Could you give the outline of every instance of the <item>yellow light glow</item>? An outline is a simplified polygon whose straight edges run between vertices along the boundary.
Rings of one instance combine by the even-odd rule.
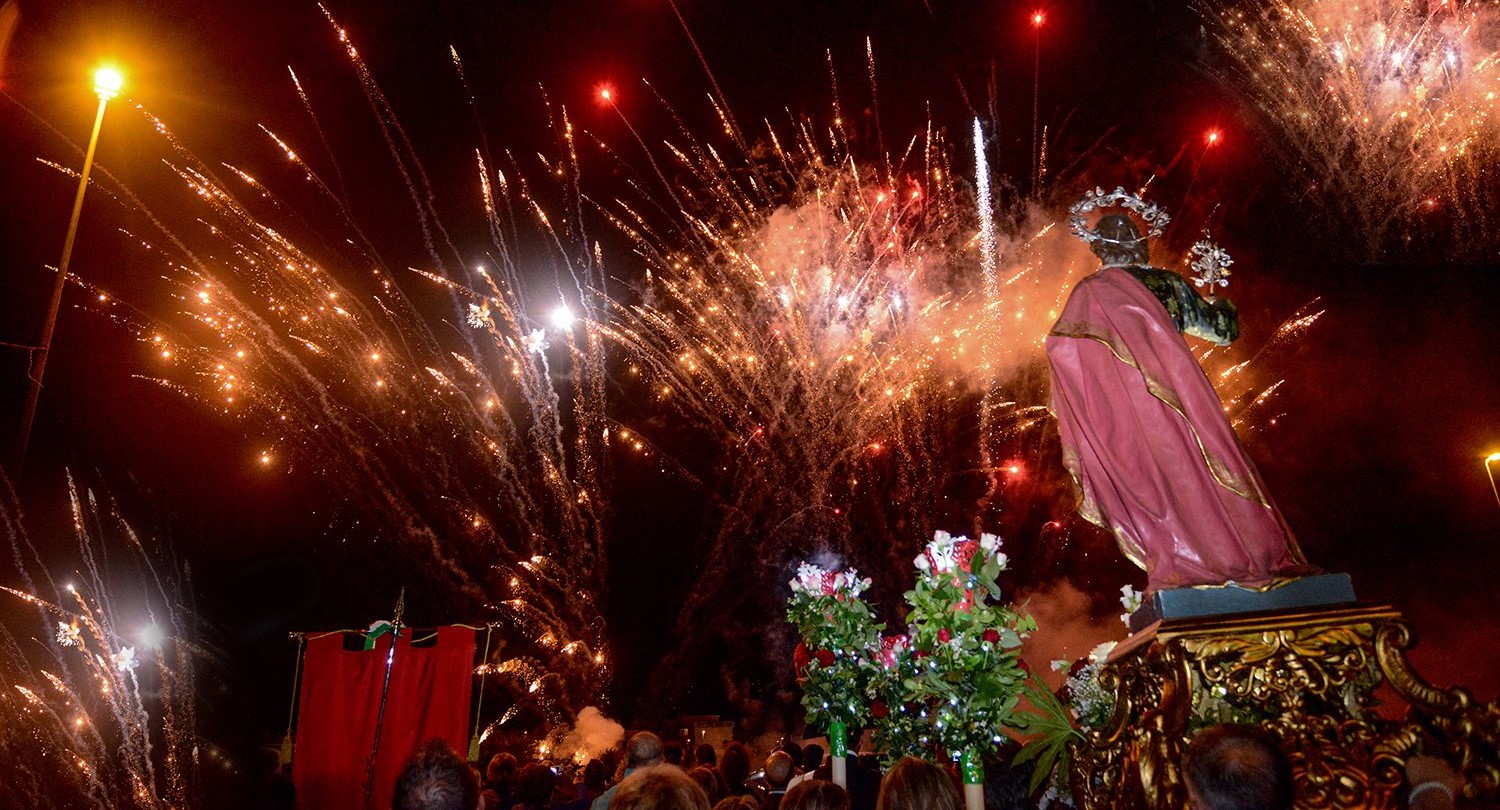
[[[97,70],[94,76],[94,90],[101,100],[107,101],[115,97],[121,90],[123,83],[122,75],[114,68],[105,66]]]

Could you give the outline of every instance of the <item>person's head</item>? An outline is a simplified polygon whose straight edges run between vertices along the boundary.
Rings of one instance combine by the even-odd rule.
[[[491,757],[486,767],[485,776],[486,783],[493,784],[510,784],[514,782],[518,766],[516,756],[506,752],[500,752]]]
[[[658,765],[639,769],[621,782],[609,805],[612,810],[709,810],[709,800],[704,790],[678,767],[670,765]]]
[[[695,750],[695,761],[700,765],[712,767],[717,764],[717,754],[712,744],[704,742],[698,745]]]
[[[557,775],[550,767],[536,763],[529,763],[519,770],[516,787],[516,797],[519,803],[528,808],[546,808],[550,806],[557,779]]]
[[[703,765],[699,765],[688,772],[688,776],[703,788],[711,803],[716,803],[722,796],[722,790],[719,776],[713,768]]]
[[[758,810],[759,806],[755,799],[750,796],[745,795],[727,796],[720,800],[713,806],[712,810]]]
[[[811,772],[816,770],[822,765],[825,751],[822,746],[813,742],[803,748],[802,768],[806,772]]]
[[[631,769],[642,768],[662,764],[663,748],[662,740],[656,735],[650,732],[640,732],[631,737],[627,744],[625,767]]]
[[[909,756],[901,759],[886,775],[882,780],[877,801],[877,810],[960,810],[963,804],[952,778],[941,768],[924,760]]]
[[[1276,737],[1268,732],[1253,726],[1222,724],[1205,729],[1196,735],[1186,749],[1183,768],[1191,806],[1199,810],[1278,810],[1292,807],[1294,786],[1289,762]]]
[[[784,790],[794,774],[795,767],[793,758],[787,752],[779,750],[772,753],[767,759],[764,766],[766,780],[772,790]]]
[[[444,740],[434,739],[423,744],[405,766],[396,781],[392,802],[392,810],[477,810],[480,798],[478,781],[473,771]]]
[[[681,767],[684,754],[683,745],[677,741],[666,743],[663,753],[663,758],[666,763]]]
[[[601,759],[596,758],[590,760],[583,769],[583,783],[587,788],[596,792],[601,792],[605,789],[608,774],[605,764]]]
[[[742,743],[736,742],[731,742],[726,747],[719,764],[719,769],[732,793],[739,790],[750,775],[750,761],[748,751]]]
[[[1121,214],[1111,214],[1100,218],[1093,231],[1096,237],[1089,247],[1104,265],[1145,265],[1149,263],[1149,248],[1147,242],[1141,235],[1133,220],[1128,216]]]
[[[849,798],[845,789],[830,781],[808,779],[794,786],[787,792],[780,805],[781,810],[849,810]]]
[[[780,746],[778,750],[783,751],[789,755],[793,763],[794,767],[798,765],[802,762],[803,754],[802,746],[793,740],[787,740]]]

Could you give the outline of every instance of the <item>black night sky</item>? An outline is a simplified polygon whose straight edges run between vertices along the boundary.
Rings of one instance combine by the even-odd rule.
[[[1040,56],[1038,107],[1052,170],[1041,201],[1058,219],[1083,188],[1156,180],[1152,195],[1189,224],[1213,217],[1215,237],[1239,259],[1232,288],[1251,346],[1309,302],[1327,313],[1298,343],[1275,356],[1276,418],[1243,438],[1310,558],[1329,570],[1350,572],[1361,599],[1398,605],[1422,633],[1413,660],[1435,684],[1465,683],[1487,700],[1500,688],[1500,615],[1493,592],[1500,569],[1500,511],[1483,459],[1500,448],[1500,239],[1457,256],[1419,244],[1364,262],[1343,252],[1351,237],[1316,212],[1316,189],[1275,149],[1275,133],[1215,73],[1217,55],[1190,4],[1136,0],[1047,0],[1037,55],[1028,18],[1034,6],[1012,0],[676,2],[735,115],[742,123],[831,118],[830,60],[860,148],[898,150],[929,123],[950,132],[956,170],[973,173],[965,137],[976,115],[992,130],[992,168],[1024,189],[1030,160],[1033,56]],[[264,429],[225,417],[157,382],[149,351],[71,286],[65,296],[27,467],[11,482],[27,529],[49,568],[59,575],[77,565],[64,473],[111,496],[154,549],[192,567],[191,601],[213,633],[226,693],[206,732],[230,749],[280,734],[292,673],[287,631],[362,626],[388,614],[402,585],[416,623],[490,619],[401,544],[371,538],[306,457],[259,465]],[[20,0],[18,25],[3,58],[0,139],[0,422],[9,448],[26,382],[26,346],[36,343],[76,181],[37,160],[78,165],[96,104],[86,82],[97,61],[114,58],[126,71],[126,96],[159,116],[204,163],[240,166],[278,193],[277,223],[316,253],[339,250],[337,217],[257,128],[262,124],[292,142],[320,172],[336,173],[351,211],[393,269],[426,262],[410,200],[328,21],[312,0]],[[677,130],[652,88],[698,133],[716,133],[711,80],[667,0],[521,2],[325,0],[387,96],[429,178],[447,229],[459,241],[484,236],[473,176],[475,148],[512,152],[523,165],[556,144],[545,127],[549,102],[644,173],[636,138],[596,96],[601,84],[616,88],[620,112],[650,144]],[[609,709],[629,726],[682,712],[741,713],[716,659],[695,661],[691,682],[664,697],[654,667],[679,641],[678,613],[696,585],[712,513],[701,486],[656,466],[616,463],[604,611],[616,674]],[[1037,527],[1046,516],[1018,504],[1003,522],[1017,570],[1007,589],[1039,594],[1066,580],[1092,595],[1076,622],[1119,635],[1113,592],[1143,579],[1088,525],[1069,517],[1072,551],[1049,547]],[[84,209],[72,271],[134,307],[165,312],[160,271],[130,246],[121,205],[92,190]],[[109,109],[95,165],[182,229],[192,227],[176,181],[162,170],[162,141],[123,98]],[[714,626],[738,640],[709,640],[703,657],[746,646],[775,659],[786,631],[744,620]],[[624,239],[601,235],[614,274],[642,274]],[[629,178],[598,160],[591,166],[598,195],[609,196]],[[332,149],[321,148],[286,69],[299,77]],[[458,52],[475,102],[469,105],[448,48]],[[651,422],[649,408],[627,404],[615,417]],[[429,292],[412,294],[424,312],[447,305]],[[866,75],[867,37],[878,76],[876,100]],[[1216,127],[1224,139],[1209,152],[1203,134]],[[894,606],[899,583],[876,595]],[[684,439],[682,464],[699,462]],[[0,584],[19,584],[6,566]]]

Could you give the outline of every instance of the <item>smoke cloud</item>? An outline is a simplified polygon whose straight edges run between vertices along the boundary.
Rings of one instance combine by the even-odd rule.
[[[1066,673],[1053,673],[1050,663],[1061,658],[1073,662],[1085,656],[1101,642],[1122,640],[1128,633],[1117,614],[1100,616],[1090,595],[1065,579],[1019,594],[1017,601],[1023,611],[1029,612],[1037,621],[1038,629],[1026,641],[1022,649],[1022,659],[1053,688],[1059,687]]]
[[[619,723],[607,717],[597,707],[589,706],[582,709],[578,714],[573,727],[564,738],[558,750],[574,752],[572,756],[581,761],[598,757],[621,743],[624,738],[624,727]]]

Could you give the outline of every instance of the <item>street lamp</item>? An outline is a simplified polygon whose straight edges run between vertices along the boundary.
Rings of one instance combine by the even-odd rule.
[[[1500,452],[1489,454],[1485,459],[1485,466],[1492,488],[1492,492],[1495,496],[1498,505],[1500,505],[1500,489],[1497,489],[1493,470],[1491,465],[1500,460]]]
[[[32,361],[28,376],[30,381],[19,434],[14,473],[18,476],[24,464],[33,423],[41,390],[43,376],[60,306],[82,206],[107,104],[120,92],[123,81],[119,72],[109,67],[103,67],[95,72],[94,90],[99,99],[99,103],[67,231],[40,343],[32,355]]]
[[[1033,27],[1034,39],[1033,127],[1032,132],[1032,196],[1038,197],[1041,178],[1041,159],[1039,143],[1039,80],[1040,32],[1045,20],[1044,12],[1039,9],[1034,11],[1030,19]]]

